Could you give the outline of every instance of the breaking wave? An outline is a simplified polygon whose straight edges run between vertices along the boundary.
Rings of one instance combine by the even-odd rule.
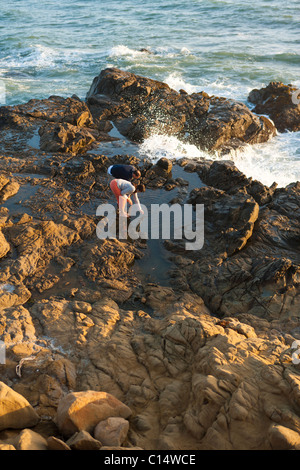
[[[155,134],[146,139],[140,146],[140,154],[156,161],[162,157],[170,159],[190,158],[194,159],[223,160],[230,160],[234,162],[238,169],[247,176],[259,181],[270,187],[274,181],[280,187],[284,187],[289,184],[300,180],[300,132],[295,133],[289,133],[279,134],[270,141],[265,143],[252,145],[223,156],[212,154],[199,150],[196,146],[183,143],[175,137],[163,135]]]

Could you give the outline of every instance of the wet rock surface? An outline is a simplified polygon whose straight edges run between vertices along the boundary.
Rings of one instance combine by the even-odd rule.
[[[101,152],[101,142],[115,141],[109,133],[114,121],[133,137],[145,134],[145,122],[138,113],[140,104],[151,111],[158,99],[167,98],[163,124],[180,135],[187,111],[201,119],[212,105],[228,114],[228,102],[217,103],[203,93],[194,97],[172,91],[165,85],[148,80],[142,81],[132,74],[107,71],[94,83],[87,104],[76,98],[51,97],[47,100],[32,100],[24,105],[0,108],[1,141],[0,176],[0,339],[5,347],[5,360],[0,363],[0,448],[4,450],[219,449],[300,449],[299,401],[300,373],[295,344],[300,338],[299,302],[300,230],[300,187],[297,181],[284,188],[268,187],[245,176],[230,161],[196,160],[186,158],[172,162],[163,158],[156,163],[122,152],[109,157]],[[185,250],[185,240],[166,239],[163,250],[170,266],[168,287],[155,280],[146,281],[134,267],[147,256],[150,244],[143,240],[98,239],[96,210],[99,204],[115,201],[109,187],[107,168],[117,162],[138,165],[148,192],[140,201],[149,205],[157,192],[157,203],[175,201],[179,204],[204,204],[205,241],[201,250]],[[220,148],[225,142],[222,125],[214,138]],[[57,126],[75,133],[53,135]],[[81,139],[88,135],[94,138],[88,143]],[[234,104],[240,110],[253,118],[251,113]]]
[[[286,85],[281,82],[270,82],[266,88],[252,90],[248,96],[248,100],[255,105],[253,112],[260,114],[266,114],[271,118],[279,132],[290,131],[300,131],[300,109],[299,90],[294,85]]]
[[[242,103],[220,97],[210,96],[204,92],[188,95],[185,91],[180,93],[172,89],[166,84],[117,69],[106,69],[95,78],[87,95],[87,102],[92,114],[103,119],[110,119],[114,121],[121,133],[135,141],[140,142],[153,133],[173,135],[188,143],[209,151],[227,151],[232,148],[238,148],[247,143],[251,144],[266,141],[275,134],[276,130],[272,122],[265,117],[259,117],[255,115]]]
[[[291,184],[284,188],[276,189],[276,185],[270,188],[266,188],[258,182],[247,178],[230,162],[214,162],[203,170],[199,162],[196,169],[201,175],[202,180],[209,185],[191,191],[188,202],[194,205],[204,204],[205,232],[205,243],[201,250],[192,253],[190,264],[174,272],[173,282],[176,286],[176,274],[180,285],[185,282],[186,287],[201,296],[209,308],[219,316],[248,313],[267,318],[290,318],[299,316],[299,296],[300,230],[298,214],[300,205],[299,192],[299,182]],[[171,242],[165,243],[171,251],[186,256],[181,243]],[[284,207],[283,200],[290,206],[289,215]]]

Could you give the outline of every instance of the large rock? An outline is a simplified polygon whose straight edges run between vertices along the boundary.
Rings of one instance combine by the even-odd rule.
[[[88,150],[96,139],[89,130],[74,126],[68,123],[58,123],[60,124],[47,123],[40,127],[39,131],[40,139],[40,148],[45,151],[54,153],[59,152],[71,153],[76,154]]]
[[[5,283],[0,285],[0,311],[7,308],[15,306],[15,307],[21,305],[25,303],[30,299],[31,295],[30,291],[26,288],[23,284],[15,285],[9,283]]]
[[[290,131],[300,131],[300,101],[297,95],[297,87],[290,85],[285,85],[281,82],[270,82],[268,86],[264,88],[252,90],[248,96],[248,100],[255,105],[253,112],[267,115],[272,119],[279,132]]]
[[[269,433],[271,445],[274,450],[292,450],[290,449],[299,450],[300,448],[300,433],[280,425],[272,425],[270,428]]]
[[[8,253],[10,249],[10,245],[7,241],[5,237],[1,231],[0,232],[0,258],[4,257]]]
[[[247,178],[229,162],[216,162],[206,165],[198,164],[198,171],[204,183],[209,184],[192,190],[188,202],[194,205],[204,203],[204,243],[202,249],[188,254],[184,248],[183,241],[166,241],[165,245],[170,251],[183,255],[189,262],[172,273],[172,285],[180,287],[184,285],[200,296],[211,311],[219,315],[234,315],[240,313],[249,313],[269,318],[289,318],[299,315],[299,288],[298,279],[300,267],[299,245],[300,229],[299,223],[300,191],[299,183],[293,183],[285,188],[267,187]]]
[[[98,422],[112,416],[117,416],[127,418],[131,415],[131,409],[110,394],[105,392],[100,392],[89,390],[87,391],[71,393],[62,398],[58,406],[56,421],[59,428],[63,435],[70,436],[79,431],[85,431],[90,432],[94,429]]]
[[[46,439],[38,433],[32,430],[28,429],[24,429],[20,434],[17,439],[16,442],[16,446],[17,450],[42,451],[48,450],[48,444]]]
[[[98,423],[94,430],[94,437],[99,441],[105,446],[121,446],[124,442],[127,436],[129,428],[129,422],[123,418],[117,417],[111,417]]]
[[[0,332],[2,341],[4,342],[7,348],[15,344],[24,344],[28,342],[33,343],[36,341],[35,328],[33,324],[31,315],[30,315],[29,311],[22,306],[12,307],[3,308],[4,302],[1,308],[0,319]],[[7,296],[6,301],[9,306],[9,299]],[[1,301],[1,297],[4,301],[4,298],[0,296],[0,303]]]
[[[30,155],[35,153],[40,150],[55,153],[61,152],[68,153],[81,152],[90,148],[94,141],[111,140],[107,133],[111,128],[99,125],[94,121],[90,111],[86,103],[75,96],[65,98],[58,96],[51,96],[47,99],[33,99],[26,103],[14,106],[4,106],[0,107],[0,124],[2,140],[2,151],[16,155]]]
[[[1,203],[3,203],[8,199],[18,193],[20,186],[16,181],[12,180],[10,180],[0,191],[0,199]]]
[[[207,151],[226,151],[243,145],[267,141],[275,132],[275,127],[267,118],[255,116],[244,104],[231,100],[211,96],[203,92],[190,95],[177,92],[164,83],[112,68],[102,70],[99,76],[95,78],[87,94],[87,102],[91,109],[92,113],[102,114],[102,119],[110,119],[114,121],[121,133],[133,140],[140,142],[151,135],[151,133],[174,135],[185,141]]]
[[[35,426],[38,422],[40,418],[28,401],[21,395],[13,390],[1,381],[0,384],[0,430],[12,428],[15,429],[20,429]]]
[[[17,449],[11,444],[0,443],[0,450],[6,450],[10,451],[15,450]]]
[[[68,450],[70,451],[71,449],[64,441],[54,436],[50,436],[47,440],[48,448],[50,450],[64,450],[62,451]]]
[[[48,264],[53,257],[59,255],[62,248],[76,242],[80,239],[79,235],[77,231],[63,224],[55,224],[52,220],[38,221],[28,221],[21,225],[17,223],[10,226],[7,230],[11,243],[17,251],[19,257],[7,260],[6,267],[0,275],[0,280],[14,284],[18,284],[29,276],[33,277],[35,273]]]
[[[53,95],[46,99],[39,100],[37,99],[32,99],[27,103],[12,107],[8,106],[1,108],[1,116],[3,120],[14,113],[19,116],[27,116],[31,118],[39,119],[52,122],[66,122],[76,126],[87,127],[93,124],[93,120],[91,114],[86,104],[77,97],[65,98]]]
[[[0,283],[0,335],[6,346],[6,363],[0,365],[1,378],[29,402],[43,419],[34,430],[53,437],[47,441],[48,448],[71,449],[61,438],[62,434],[52,421],[61,403],[68,395],[106,392],[131,409],[130,428],[123,446],[109,446],[113,449],[297,449],[299,445],[299,364],[294,359],[295,352],[294,341],[299,339],[299,184],[295,183],[285,188],[267,187],[246,177],[228,162],[194,161],[186,164],[190,171],[197,171],[203,184],[189,195],[191,203],[204,202],[206,209],[205,247],[198,252],[187,253],[180,242],[171,241],[168,245],[175,268],[168,278],[175,288],[143,283],[133,275],[132,263],[143,254],[139,241],[99,240],[96,236],[95,205],[100,201],[111,201],[106,172],[111,162],[140,163],[147,182],[154,188],[177,185],[171,174],[171,163],[163,159],[156,165],[123,155],[112,158],[90,153],[76,158],[64,154],[46,155],[38,149],[26,152],[29,130],[36,132],[43,126],[69,125],[94,130],[82,114],[80,120],[62,111],[67,104],[63,99],[52,100],[28,104],[19,113],[14,109],[0,111],[2,128],[1,155],[5,147],[5,158],[0,159],[3,175],[22,172],[24,176],[0,177],[0,189],[5,192],[11,181],[27,182],[17,199],[28,192],[36,195],[20,204],[8,204],[0,210],[0,228],[11,248],[1,260]],[[148,92],[133,76],[132,89],[120,89],[126,101],[112,89],[115,99],[94,94],[88,101],[99,126],[113,118],[120,128],[137,136],[147,130],[147,119],[139,114],[140,103],[154,117],[156,100],[164,95],[168,104],[162,106],[165,115],[158,125],[180,134],[188,108],[197,102],[189,122],[197,115],[200,121],[223,106],[226,120],[223,129],[217,117],[214,141],[221,144],[227,124],[229,102],[199,94],[191,96],[170,91],[167,86],[155,84]],[[69,414],[72,405],[66,405],[64,423],[76,441],[74,448],[91,442],[85,431],[78,430],[78,426],[95,428],[95,407],[102,410],[100,418],[109,419],[102,411],[116,408],[93,403],[93,399]],[[2,430],[0,440],[4,446],[14,444]],[[181,102],[182,107],[177,116],[170,112],[172,99],[174,107]],[[34,171],[41,171],[46,178],[24,177]]]
[[[66,444],[73,450],[99,450],[102,446],[101,442],[99,440],[95,439],[86,431],[80,431],[76,433],[69,439],[68,440]]]
[[[289,329],[283,330],[285,321],[271,323],[250,315],[240,315],[240,318],[225,317],[221,320],[208,314],[201,313],[198,302],[186,294],[176,300],[176,295],[169,290],[164,290],[165,298],[161,297],[161,303],[164,307],[163,311],[157,306],[150,317],[145,311],[131,312],[122,310],[119,322],[98,333],[96,342],[92,333],[89,337],[88,352],[91,363],[82,373],[79,384],[97,384],[106,390],[112,390],[128,403],[133,412],[130,422],[130,438],[135,445],[149,449],[269,449],[276,439],[269,434],[270,425],[278,423],[297,433],[299,426],[299,418],[296,404],[299,393],[298,366],[292,363],[293,328],[297,331],[298,322],[291,323]],[[146,307],[154,305],[146,301]]]

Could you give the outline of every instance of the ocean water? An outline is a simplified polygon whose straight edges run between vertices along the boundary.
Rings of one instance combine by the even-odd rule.
[[[148,0],[141,2],[130,0],[80,0],[59,2],[52,0],[1,0],[0,27],[0,103],[10,105],[26,102],[32,98],[46,98],[54,94],[67,97],[75,94],[84,99],[93,79],[104,68],[112,66],[163,81],[176,90],[183,88],[189,93],[203,90],[210,94],[232,98],[250,105],[246,100],[251,89],[265,87],[270,81],[277,80],[300,87],[300,1],[294,0],[284,3],[278,0],[168,0],[164,1]],[[246,174],[269,185],[276,181],[280,187],[300,179],[300,132],[279,134],[268,143],[252,146],[231,156],[240,170]],[[171,158],[185,156],[212,158],[192,146],[188,146],[169,136],[157,136],[153,135],[140,146],[141,153],[155,159],[163,155]]]

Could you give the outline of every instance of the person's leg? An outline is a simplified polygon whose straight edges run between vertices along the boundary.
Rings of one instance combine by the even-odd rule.
[[[119,207],[120,215],[123,216],[127,217],[128,215],[126,211],[126,208],[127,198],[121,195],[119,197]]]
[[[119,190],[117,183],[117,181],[116,180],[112,180],[110,183],[110,187],[116,198],[119,205],[120,188]]]
[[[125,211],[126,206],[127,198],[121,195],[121,192],[117,185],[117,181],[116,180],[112,180],[110,184],[111,189],[113,192],[117,200],[118,205],[121,217],[122,216],[128,217],[126,216],[128,216],[126,212]]]

